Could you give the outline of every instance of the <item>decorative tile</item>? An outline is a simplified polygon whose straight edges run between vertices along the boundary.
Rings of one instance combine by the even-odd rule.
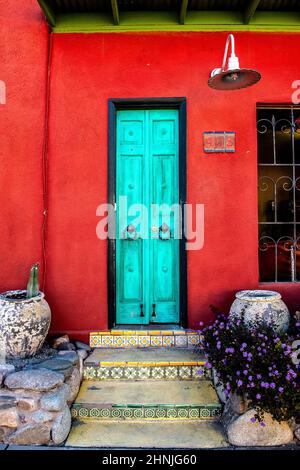
[[[178,367],[167,366],[165,369],[165,379],[170,380],[176,380],[178,377]]]
[[[195,346],[199,344],[199,335],[197,334],[188,334],[187,337],[188,341],[188,345],[191,346]]]
[[[200,416],[200,412],[199,408],[192,408],[188,410],[188,415],[189,419],[198,419]]]
[[[149,379],[150,377],[151,370],[150,367],[138,367],[138,379]]]
[[[177,410],[173,408],[168,410],[167,411],[167,418],[169,419],[173,419],[177,418]]]
[[[127,345],[127,337],[125,336],[115,336],[113,339],[114,346],[117,347],[126,347]]]
[[[200,413],[200,417],[203,418],[209,418],[211,415],[211,410],[208,408],[203,408],[205,407],[201,408]]]
[[[93,348],[101,347],[102,343],[101,338],[101,336],[91,336],[90,339],[90,347]]]
[[[110,374],[110,377],[113,379],[118,379],[122,378],[123,374],[123,370],[122,369],[124,368],[118,367],[112,367]]]
[[[100,367],[99,367],[97,371],[97,378],[101,380],[108,379],[110,378],[110,368]]]
[[[138,346],[138,340],[137,336],[128,336],[127,339],[127,345],[133,347]]]
[[[138,336],[138,346],[141,347],[149,347],[150,345],[150,336]]]
[[[183,379],[191,378],[191,367],[189,366],[179,366],[179,376],[182,380]]]
[[[147,408],[145,408],[144,411],[144,417],[145,419],[149,419],[150,420],[155,418],[155,409]]]
[[[151,336],[151,345],[152,347],[155,346],[161,347],[163,345],[162,338],[161,336]]]
[[[128,379],[126,380],[132,379],[136,379],[138,374],[137,373],[137,368],[135,367],[126,367],[124,371],[124,378]]]
[[[102,341],[101,346],[104,347],[110,347],[114,345],[114,341],[113,343],[114,338],[112,336],[106,335],[108,336],[102,336]]]
[[[163,336],[163,340],[162,344],[164,347],[173,346],[174,346],[175,342],[175,340],[174,335],[169,335],[171,336]]]
[[[97,374],[96,368],[92,367],[86,367],[84,370],[84,379],[91,380],[95,379]]]
[[[187,347],[188,344],[187,337],[186,335],[177,335],[179,336],[175,336],[175,346],[178,347]]]
[[[162,367],[152,367],[152,372],[151,377],[154,379],[163,379],[164,377],[164,368]]]

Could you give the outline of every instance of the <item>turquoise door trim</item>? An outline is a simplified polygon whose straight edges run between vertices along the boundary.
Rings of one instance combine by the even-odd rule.
[[[179,323],[180,313],[180,241],[173,236],[178,232],[179,215],[176,210],[169,213],[167,207],[179,204],[179,114],[177,109],[140,109],[138,110],[121,110],[117,112],[116,131],[116,212],[117,228],[116,251],[116,323],[120,324]],[[142,212],[129,214],[128,209],[135,204],[141,205]],[[140,214],[140,220],[135,219]]]

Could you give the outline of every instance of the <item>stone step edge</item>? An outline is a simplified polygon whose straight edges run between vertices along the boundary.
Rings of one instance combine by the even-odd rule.
[[[205,367],[205,363],[198,365],[170,365],[132,366],[85,366],[83,371],[85,380],[155,380],[153,381],[162,380],[190,380],[210,378],[210,371]]]
[[[177,420],[189,419],[192,420],[202,420],[215,419],[219,417],[221,413],[222,405],[218,404],[186,405],[155,405],[134,405],[130,406],[126,405],[114,405],[109,407],[104,403],[102,408],[100,404],[88,404],[74,403],[71,410],[73,419],[86,419],[101,420],[105,419],[110,420],[131,420],[135,419],[150,420],[170,420],[168,419]]]
[[[193,332],[180,331],[176,330],[172,331],[155,331],[128,331],[94,332],[90,333],[90,346],[93,348],[135,348],[166,347],[189,348],[198,346],[201,342],[201,337],[199,333],[195,331]]]

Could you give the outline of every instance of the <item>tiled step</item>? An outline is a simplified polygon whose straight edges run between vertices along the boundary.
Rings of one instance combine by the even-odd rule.
[[[92,332],[90,335],[90,346],[93,348],[131,348],[166,347],[189,348],[193,348],[200,344],[200,336],[198,332],[193,330],[185,330],[178,328],[180,329],[166,330],[123,330],[117,329],[104,332]]]
[[[205,365],[205,360],[200,351],[190,349],[172,348],[120,349],[96,349],[85,362],[84,371],[84,379],[89,380],[186,380],[200,379],[204,377]]]
[[[72,408],[72,414],[74,419],[113,420],[155,420],[162,419],[185,420],[202,420],[216,419],[220,413],[221,407],[210,381],[201,381],[195,380],[190,382],[178,381],[138,381],[134,382],[116,381],[84,381],[82,385],[78,396]]]
[[[72,428],[65,447],[121,448],[172,449],[185,449],[218,448],[226,447],[227,445],[221,426],[217,423],[200,421],[181,422],[156,421],[130,422],[126,421],[122,422],[109,421],[78,421]]]

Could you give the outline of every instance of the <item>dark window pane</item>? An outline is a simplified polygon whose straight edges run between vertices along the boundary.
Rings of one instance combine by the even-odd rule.
[[[272,108],[267,107],[263,109],[258,107],[257,116],[258,158],[258,204],[259,232],[259,258],[260,280],[274,282],[295,282],[300,280],[300,109],[294,107]]]

